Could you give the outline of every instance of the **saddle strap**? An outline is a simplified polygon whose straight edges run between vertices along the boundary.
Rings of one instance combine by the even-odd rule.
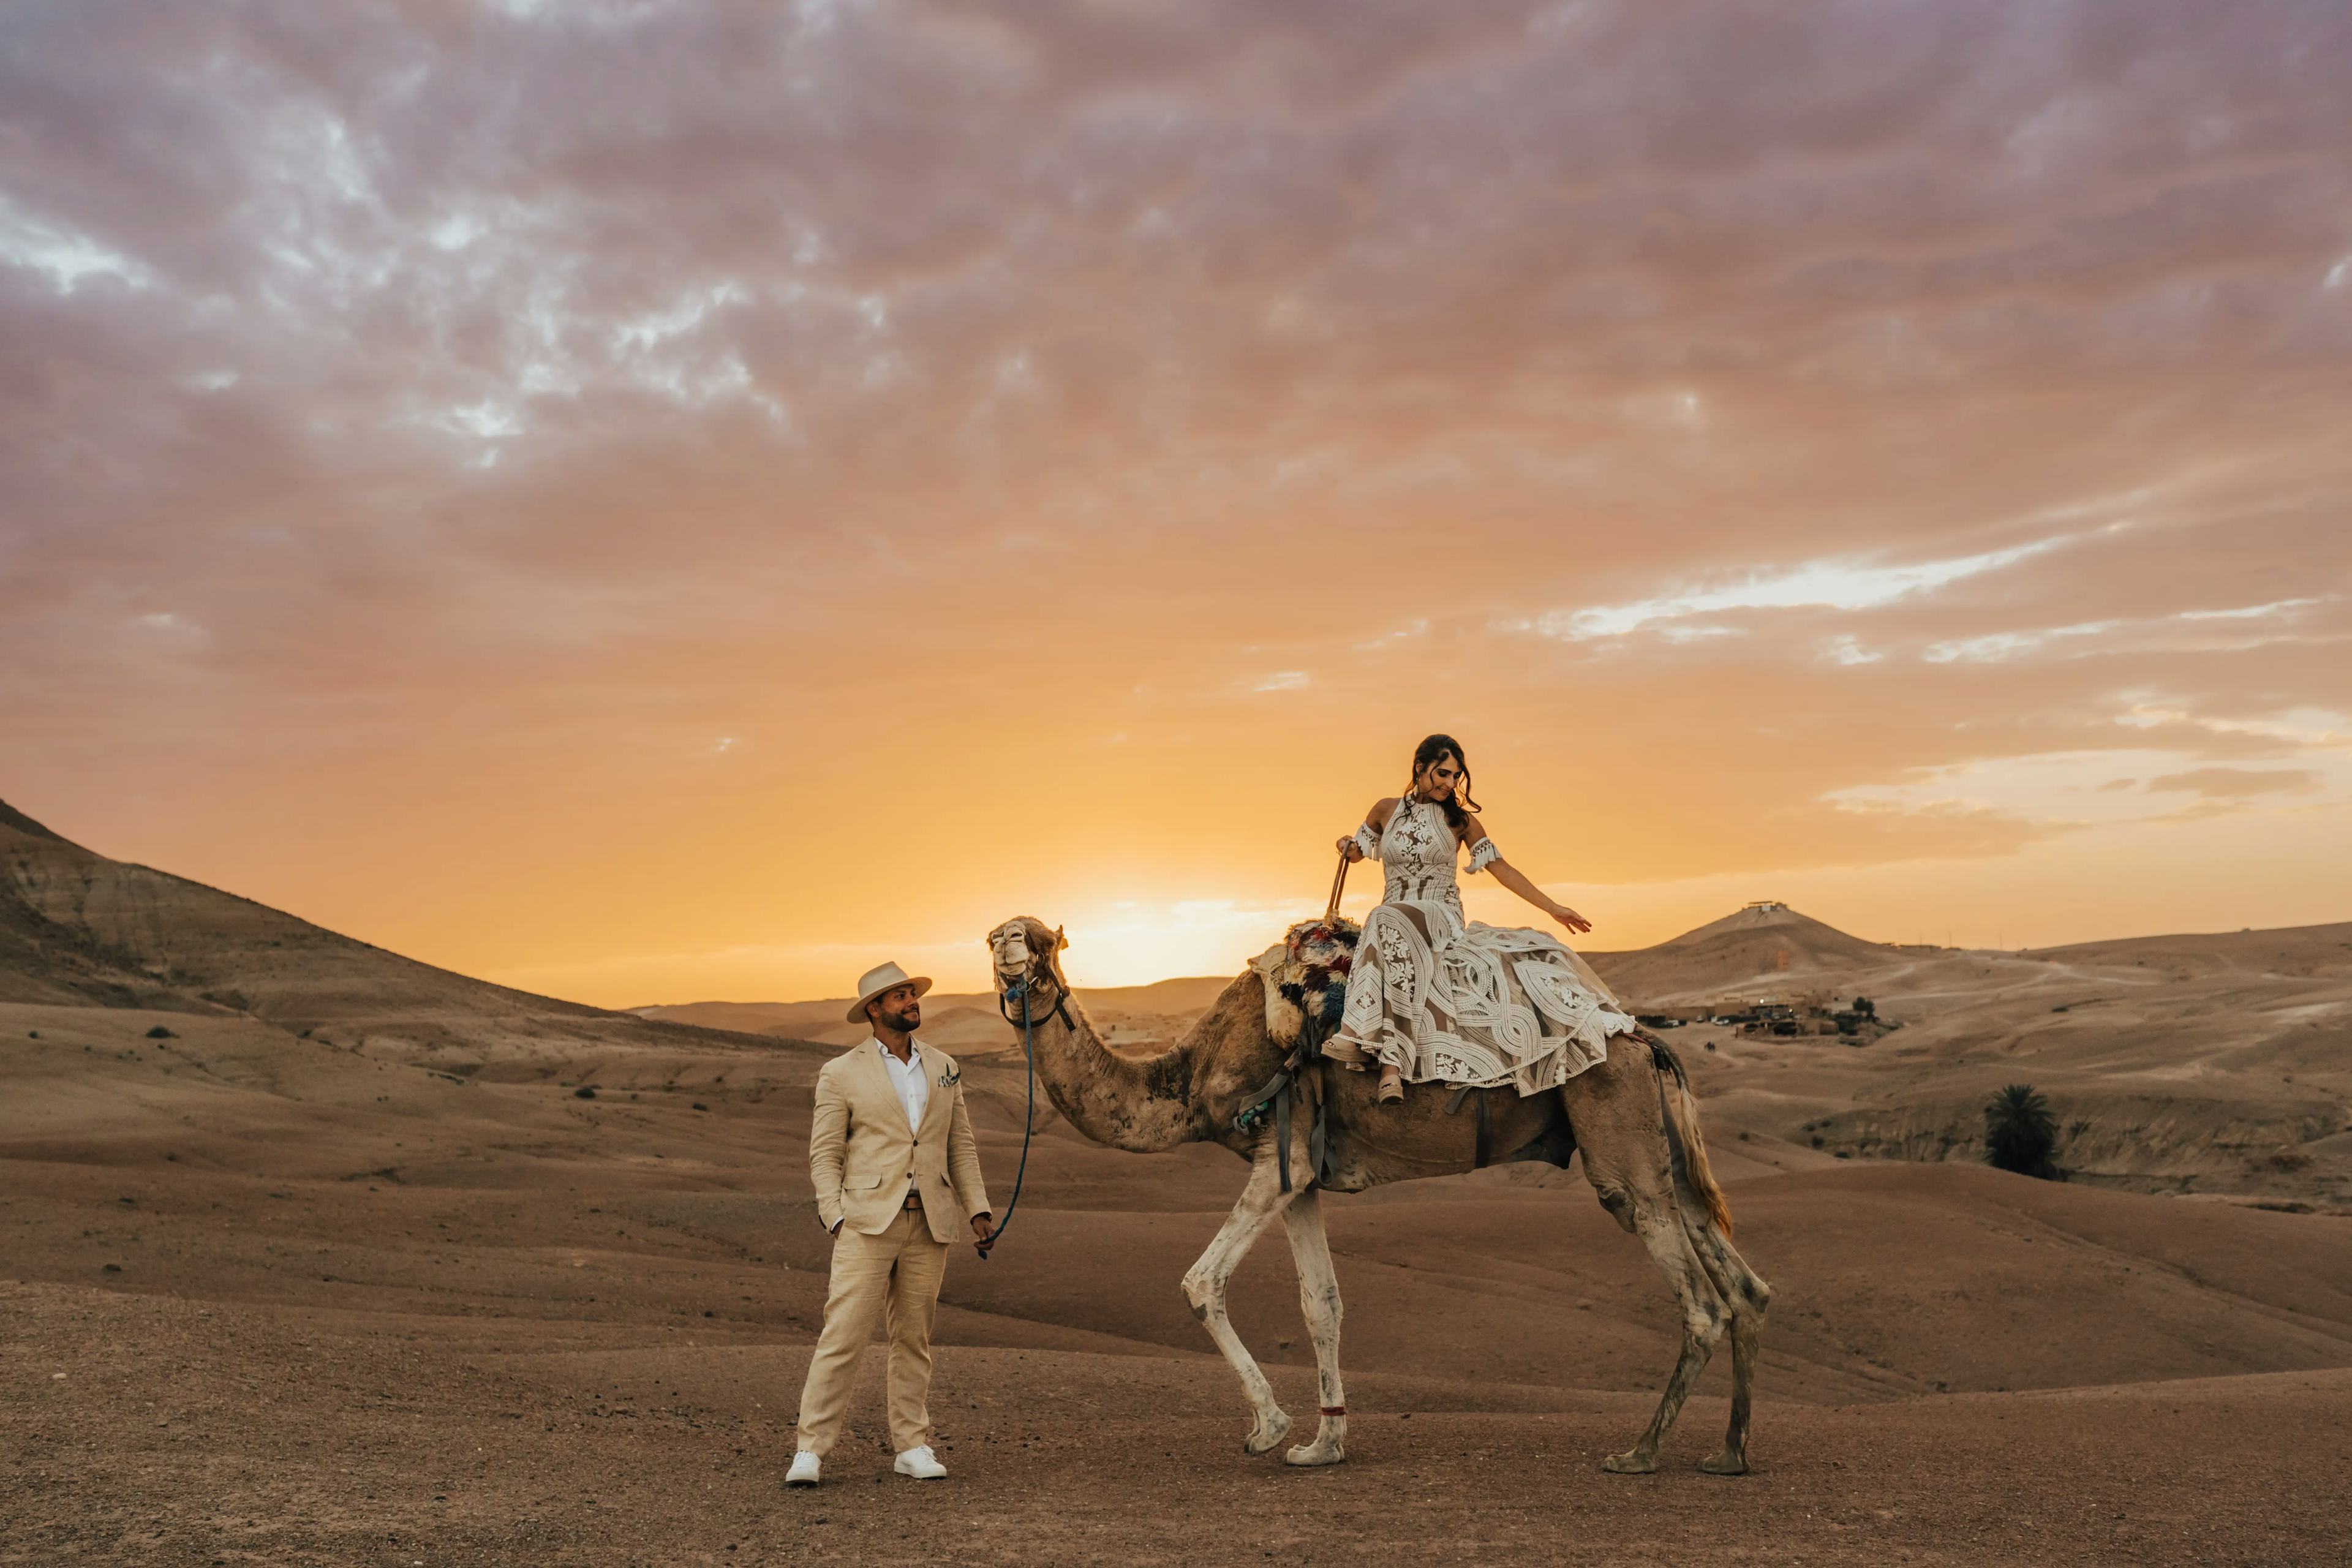
[[[1286,1194],[1292,1190],[1289,1163],[1292,1119],[1292,1081],[1286,1077],[1276,1097],[1276,1148],[1279,1169],[1280,1190]]]
[[[1311,1022],[1298,1047],[1255,1096],[1250,1098],[1237,1116],[1237,1124],[1246,1131],[1270,1103],[1274,1112],[1280,1191],[1286,1194],[1294,1190],[1289,1160],[1294,1099],[1302,1100],[1308,1117],[1307,1183],[1311,1184],[1328,1179],[1330,1155],[1328,1105],[1319,1037]]]
[[[1446,1106],[1446,1114],[1451,1115],[1459,1111],[1466,1100],[1474,1103],[1474,1169],[1485,1169],[1491,1159],[1489,1107],[1486,1089],[1465,1084],[1457,1089]]]
[[[1328,1181],[1329,1173],[1329,1152],[1328,1098],[1324,1067],[1318,1055],[1301,1067],[1297,1087],[1307,1103],[1310,1113],[1308,1138],[1308,1165],[1314,1181]]]

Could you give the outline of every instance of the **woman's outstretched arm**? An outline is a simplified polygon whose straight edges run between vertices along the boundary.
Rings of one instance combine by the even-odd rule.
[[[1561,923],[1570,933],[1580,934],[1591,931],[1591,923],[1573,910],[1552,900],[1496,851],[1486,858],[1482,868],[1491,872],[1498,882],[1524,900]],[[1468,816],[1466,825],[1457,835],[1465,845],[1473,850],[1473,869],[1481,868],[1476,851],[1482,841],[1492,850],[1493,844],[1475,816]]]

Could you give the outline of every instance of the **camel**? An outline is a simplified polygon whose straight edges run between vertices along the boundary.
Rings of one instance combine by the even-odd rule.
[[[1479,1163],[1542,1161],[1563,1166],[1576,1148],[1602,1206],[1644,1246],[1675,1292],[1684,1322],[1680,1353],[1653,1419],[1633,1447],[1601,1461],[1613,1473],[1654,1472],[1660,1445],[1719,1341],[1729,1332],[1733,1361],[1731,1411],[1724,1447],[1696,1467],[1712,1475],[1745,1474],[1754,1365],[1770,1289],[1731,1246],[1731,1216],[1706,1163],[1695,1100],[1670,1050],[1648,1037],[1614,1036],[1607,1057],[1553,1092],[1521,1098],[1504,1089],[1486,1094],[1484,1138],[1474,1140],[1472,1118],[1449,1113],[1444,1086],[1417,1087],[1401,1105],[1377,1106],[1373,1074],[1324,1069],[1328,1140],[1323,1176],[1314,1180],[1307,1116],[1296,1118],[1283,1149],[1269,1117],[1243,1131],[1234,1115],[1282,1065],[1288,1051],[1268,1023],[1267,981],[1245,970],[1180,1040],[1149,1058],[1110,1052],[1061,972],[1062,931],[1031,917],[1016,917],[989,933],[996,988],[1020,1038],[1024,1006],[1030,1017],[1035,1074],[1051,1102],[1083,1136],[1117,1150],[1157,1153],[1193,1141],[1219,1143],[1248,1162],[1251,1173],[1231,1215],[1181,1282],[1189,1304],[1239,1376],[1254,1418],[1243,1447],[1250,1455],[1268,1453],[1288,1436],[1293,1422],[1226,1317],[1227,1281],[1252,1246],[1278,1215],[1288,1231],[1318,1378],[1321,1416],[1314,1438],[1286,1452],[1290,1466],[1324,1467],[1345,1458],[1346,1407],[1339,1354],[1342,1309],[1318,1195],[1463,1172]]]

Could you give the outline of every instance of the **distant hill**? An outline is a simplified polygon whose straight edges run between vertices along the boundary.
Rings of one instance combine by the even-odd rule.
[[[253,901],[150,868],[108,859],[0,802],[0,1002],[129,1006],[195,1014],[247,1016],[290,1032],[468,1075],[499,1058],[545,1058],[575,1044],[681,1044],[698,1032],[503,987],[404,958]]]
[[[2352,974],[2352,921],[2329,924],[2208,934],[2179,934],[2081,943],[2028,951],[2022,956],[2064,963],[2156,967],[2176,976],[2226,974],[2232,972],[2294,977],[2317,977]]]
[[[1809,979],[1841,978],[1904,962],[1905,955],[1893,947],[1855,937],[1780,904],[1749,907],[1647,949],[1583,954],[1625,1001],[1656,1005],[1711,1000],[1731,992],[1780,987],[1801,988]]]

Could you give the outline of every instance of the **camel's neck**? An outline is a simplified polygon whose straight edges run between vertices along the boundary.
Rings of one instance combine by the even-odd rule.
[[[1081,1133],[1099,1143],[1129,1152],[1157,1152],[1202,1137],[1193,1098],[1193,1047],[1190,1037],[1153,1058],[1139,1059],[1119,1056],[1105,1047],[1083,1005],[1074,994],[1066,1002],[1067,1025],[1058,1014],[1034,1026],[1036,1069],[1050,1100]]]

